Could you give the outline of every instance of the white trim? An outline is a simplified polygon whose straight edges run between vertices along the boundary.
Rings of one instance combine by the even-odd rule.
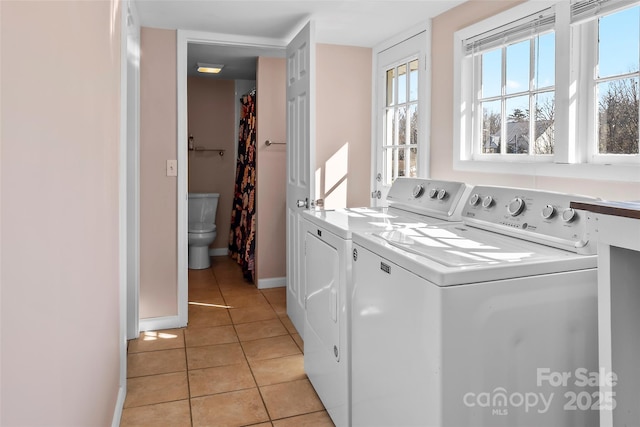
[[[272,288],[285,287],[286,285],[286,277],[278,277],[276,278],[275,278],[258,279],[257,286],[258,289],[265,289]]]
[[[125,401],[126,397],[126,384],[123,386],[122,384],[119,388],[118,394],[111,426],[114,427],[119,427],[120,425],[122,415]]]
[[[554,177],[584,179],[608,181],[640,182],[640,169],[637,165],[603,164],[584,163],[572,164],[547,163],[539,162],[507,162],[485,161],[465,161],[454,158],[454,170],[463,171],[491,173],[521,175],[553,176]]]
[[[280,49],[285,49],[287,42],[279,39],[234,35],[183,30],[177,30],[177,150],[178,173],[177,178],[177,275],[177,293],[178,309],[177,324],[186,325],[188,321],[188,228],[187,203],[188,198],[187,121],[187,51],[188,43],[197,43],[233,46],[247,46]]]
[[[224,247],[226,248],[210,248],[209,251],[209,255],[212,256],[226,256],[230,253],[229,252],[228,248]]]
[[[172,329],[186,327],[187,325],[186,321],[182,322],[179,316],[167,316],[163,317],[158,317],[152,318],[140,319],[140,332],[150,331],[154,331],[168,329]]]

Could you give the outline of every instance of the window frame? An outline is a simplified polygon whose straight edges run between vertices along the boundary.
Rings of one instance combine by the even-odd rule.
[[[529,1],[487,19],[460,30],[454,33],[454,148],[453,169],[466,171],[550,176],[640,182],[640,154],[632,157],[625,155],[608,155],[592,156],[594,144],[578,142],[593,138],[594,126],[579,126],[579,123],[593,123],[589,116],[595,97],[595,89],[590,93],[589,79],[580,73],[597,59],[597,46],[593,39],[593,31],[589,32],[585,25],[571,26],[571,1]],[[475,104],[473,74],[473,56],[465,56],[463,44],[465,40],[543,10],[550,7],[555,7],[555,46],[556,58],[555,81],[555,139],[554,154],[541,156],[517,155],[474,155],[472,131]],[[479,82],[475,82],[475,87],[479,87]]]

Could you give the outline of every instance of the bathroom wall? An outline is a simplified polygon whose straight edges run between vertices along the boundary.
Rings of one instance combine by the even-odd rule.
[[[286,145],[272,145],[268,147],[263,143],[268,139],[278,142],[286,142],[286,62],[284,58],[270,58],[262,57],[258,59],[256,80],[257,94],[257,118],[256,141],[257,146],[256,209],[256,269],[259,288],[279,280],[281,286],[285,286],[286,268]]]
[[[57,2],[1,1],[0,6],[1,93],[0,192],[1,375],[0,426],[110,426],[114,415],[120,374],[119,219],[120,81],[120,1],[81,1]]]
[[[166,159],[177,159],[176,31],[141,27],[140,99],[140,306],[139,310],[141,319],[177,315],[177,177],[166,177]]]
[[[371,163],[371,121],[372,49],[368,48],[322,44],[316,46],[316,92],[317,96],[316,113],[316,197],[324,199],[326,208],[369,206],[371,201],[369,192]]]
[[[490,184],[526,187],[588,195],[615,200],[640,200],[640,183],[614,182],[600,180],[574,179],[540,176],[488,173],[476,173],[453,170],[453,144],[458,142],[453,140],[453,88],[455,83],[453,79],[453,35],[456,31],[521,3],[520,1],[499,1],[471,0],[432,19],[432,80],[431,153],[430,165],[432,178],[466,181],[473,184]]]
[[[187,78],[188,94],[188,134],[193,136],[195,147],[226,150],[223,157],[216,152],[192,151],[188,152],[188,166],[189,170],[188,185],[188,192],[220,193],[216,218],[217,236],[211,247],[224,254],[228,247],[229,230],[234,189],[235,171],[235,136],[237,125],[235,115],[235,82],[231,80],[223,80],[192,76]]]

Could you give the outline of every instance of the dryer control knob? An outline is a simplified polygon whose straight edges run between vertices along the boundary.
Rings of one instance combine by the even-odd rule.
[[[568,223],[573,221],[577,218],[577,214],[573,208],[567,208],[563,210],[562,215],[562,220]]]
[[[424,192],[424,188],[422,184],[418,184],[413,188],[412,193],[413,197],[416,198],[420,197],[422,196]]]
[[[507,209],[508,213],[512,216],[517,216],[524,211],[525,205],[525,203],[523,199],[519,197],[517,197],[512,200],[508,203]]]
[[[438,200],[442,200],[446,198],[448,194],[446,190],[444,189],[442,189],[438,191],[437,198]]]
[[[475,206],[479,203],[480,199],[480,196],[476,193],[472,195],[469,200],[469,205],[474,206]]]
[[[493,204],[493,200],[492,196],[485,196],[482,202],[482,206],[486,208],[488,208]]]
[[[433,199],[437,197],[438,191],[436,188],[431,188],[429,192],[429,197]]]
[[[543,207],[541,214],[544,219],[549,219],[554,216],[555,212],[555,207],[552,205],[548,204],[544,209]]]

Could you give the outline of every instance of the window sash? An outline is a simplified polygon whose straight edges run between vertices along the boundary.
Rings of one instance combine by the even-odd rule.
[[[499,47],[525,40],[552,30],[555,25],[555,7],[550,7],[519,19],[518,19],[507,24],[463,40],[463,50],[465,55],[471,55],[484,52]]]

